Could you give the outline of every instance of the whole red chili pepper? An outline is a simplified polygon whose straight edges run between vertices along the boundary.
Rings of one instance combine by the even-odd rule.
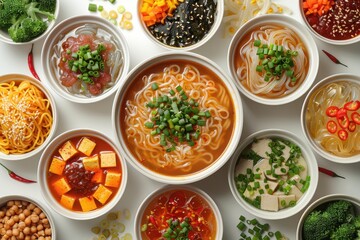
[[[337,177],[345,179],[345,177],[341,176],[330,170],[322,167],[318,167],[319,171],[320,172],[332,177]]]
[[[35,69],[33,59],[33,45],[32,43],[31,49],[28,55],[28,67],[34,77],[40,81],[40,79]]]
[[[0,165],[8,171],[9,176],[15,180],[20,181],[18,182],[29,183],[36,183],[36,181],[24,178],[18,175],[14,172],[1,163],[0,164]]]
[[[322,50],[329,58],[331,61],[337,64],[344,65],[342,66],[348,67],[348,66],[339,61],[337,58],[328,52],[324,50]]]

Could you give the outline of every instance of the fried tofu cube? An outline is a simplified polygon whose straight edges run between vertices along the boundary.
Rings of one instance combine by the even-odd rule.
[[[65,179],[66,178],[61,178],[59,179],[53,183],[53,187],[57,194],[62,195],[71,190],[71,186],[69,185]]]
[[[86,157],[82,159],[82,160],[85,170],[90,171],[96,171],[100,170],[99,161],[98,155],[95,155],[91,157]]]
[[[59,148],[59,153],[64,161],[66,161],[72,157],[78,152],[75,147],[72,143],[71,141],[67,141],[64,145]]]
[[[61,175],[65,167],[66,163],[66,162],[61,159],[57,158],[53,158],[51,164],[49,168],[49,172],[59,175]]]
[[[111,167],[116,167],[116,156],[115,152],[103,152],[105,153],[100,153],[101,166],[102,168]]]
[[[99,171],[95,171],[95,173],[92,178],[91,181],[97,183],[102,183],[104,180],[104,176],[105,176],[102,170],[97,170]]]
[[[65,195],[62,195],[61,198],[60,202],[62,206],[63,206],[68,209],[72,209],[75,202],[75,198]]]
[[[93,197],[98,200],[101,204],[105,204],[111,195],[112,193],[113,192],[104,186],[105,185],[100,184],[96,191],[94,192]]]
[[[110,172],[107,172],[105,182],[105,186],[112,187],[118,187],[120,186],[121,178],[121,173],[112,172],[108,171]]]
[[[96,145],[97,144],[89,139],[89,138],[83,137],[79,145],[78,150],[83,153],[87,156],[89,156],[93,153],[92,152]]]
[[[79,200],[81,207],[83,211],[83,212],[87,212],[93,210],[97,208],[97,206],[93,197],[94,196],[89,196],[87,197],[79,198]]]

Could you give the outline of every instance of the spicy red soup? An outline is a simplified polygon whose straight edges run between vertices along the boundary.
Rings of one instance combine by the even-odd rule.
[[[217,231],[216,224],[216,218],[214,213],[207,201],[201,196],[199,194],[192,191],[180,189],[182,190],[170,190],[161,194],[152,200],[145,210],[142,217],[141,224],[141,233],[142,239],[154,240],[163,239],[174,239],[177,237],[184,237],[184,239],[196,240],[194,239],[210,240],[215,239]],[[176,231],[176,236],[174,235]]]
[[[47,181],[51,192],[55,199],[63,206],[71,210],[87,212],[101,207],[111,201],[118,191],[122,180],[122,173],[120,159],[111,145],[105,141],[97,137],[91,136],[79,136],[70,139],[60,144],[53,154],[47,169]]]

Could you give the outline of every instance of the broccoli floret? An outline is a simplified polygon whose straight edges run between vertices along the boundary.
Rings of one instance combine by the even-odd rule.
[[[352,221],[354,218],[355,217],[354,213],[354,207],[352,203],[348,201],[344,200],[339,200],[331,203],[330,203],[325,211],[329,213],[337,222],[337,225],[339,225],[343,223],[347,223]]]
[[[329,239],[329,238],[334,227],[335,226],[331,217],[329,214],[318,211],[314,210],[316,211],[311,212],[305,220],[304,222],[303,231],[303,239],[306,240],[322,240]]]
[[[357,231],[355,227],[352,223],[345,223],[341,225],[331,234],[331,240],[348,240],[355,239],[357,232]]]
[[[21,17],[23,18],[19,18],[8,30],[8,32],[10,36],[14,42],[25,42],[31,40],[31,38],[29,34],[24,30],[26,29],[22,27],[22,24],[23,20],[27,17]]]
[[[54,14],[50,12],[40,10],[38,7],[38,3],[36,2],[32,2],[26,5],[27,13],[28,16],[33,19],[42,19],[39,16],[39,14],[47,17],[49,21],[54,19]]]
[[[37,2],[39,4],[38,7],[41,11],[45,11],[48,12],[53,13],[55,12],[56,4],[56,0],[33,0],[33,2]]]
[[[23,0],[2,0],[0,6],[0,27],[1,29],[6,30],[10,27],[17,22],[17,21],[22,15],[26,13],[25,4],[27,3]]]
[[[359,233],[360,231],[360,215],[359,215],[355,217],[354,220],[354,225],[358,231]],[[360,235],[359,236],[360,238]]]

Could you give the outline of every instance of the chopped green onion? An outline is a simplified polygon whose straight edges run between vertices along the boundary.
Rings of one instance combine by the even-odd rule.
[[[158,85],[156,82],[154,84],[153,82],[151,86],[152,90],[157,90],[158,89]]]
[[[97,10],[97,5],[93,3],[89,3],[88,8],[89,11],[92,12],[96,12]]]

